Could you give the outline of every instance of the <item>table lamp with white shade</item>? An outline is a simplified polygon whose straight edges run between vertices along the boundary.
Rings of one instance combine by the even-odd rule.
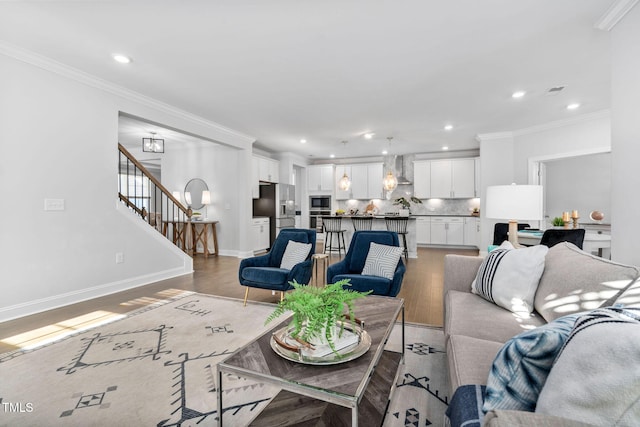
[[[509,224],[509,241],[515,247],[519,247],[517,235],[518,229],[517,222],[527,220],[536,220],[538,221],[543,219],[543,187],[539,185],[520,185],[513,184],[509,185],[487,186],[485,212],[485,217],[492,219],[497,219],[508,220]]]
[[[205,208],[205,220],[208,219],[208,216],[207,207],[210,203],[211,205],[211,196],[210,191],[206,190],[202,190],[202,196],[201,201]]]

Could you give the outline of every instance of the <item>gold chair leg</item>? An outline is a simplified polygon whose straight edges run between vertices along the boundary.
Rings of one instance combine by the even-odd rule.
[[[282,302],[284,298],[284,291],[281,291],[280,294],[280,301]]]
[[[247,300],[249,291],[249,287],[246,287],[246,289],[244,299],[244,306],[246,307]]]

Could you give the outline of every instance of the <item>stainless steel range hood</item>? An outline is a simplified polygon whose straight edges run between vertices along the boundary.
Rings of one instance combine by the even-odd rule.
[[[397,178],[398,185],[410,185],[413,183],[405,177],[404,164],[404,156],[400,155],[396,156],[395,157],[395,164],[396,174],[398,175]]]

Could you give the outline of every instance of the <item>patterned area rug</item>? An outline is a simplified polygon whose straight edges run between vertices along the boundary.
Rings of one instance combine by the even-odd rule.
[[[17,351],[0,355],[0,426],[159,426],[209,426],[217,424],[216,391],[216,364],[234,351],[266,330],[263,321],[275,309],[273,304],[251,303],[245,308],[239,300],[186,292],[179,297],[132,313],[120,320],[82,332],[34,349]],[[448,387],[442,330],[422,326],[406,325],[406,362],[399,377],[398,386],[390,403],[384,426],[413,426],[442,425],[448,401]],[[232,387],[224,387],[224,426],[247,426],[278,392],[276,388],[239,378],[227,377],[225,384],[234,383]],[[396,351],[401,349],[400,329],[397,324],[386,347]]]

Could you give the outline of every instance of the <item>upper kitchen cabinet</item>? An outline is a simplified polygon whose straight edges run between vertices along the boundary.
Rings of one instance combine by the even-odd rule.
[[[340,165],[336,166],[336,200],[345,200],[352,199],[365,200],[383,197],[382,196],[383,163],[375,163],[371,164]],[[351,182],[349,190],[341,190],[337,184],[346,172]]]
[[[414,161],[414,196],[420,199],[427,199],[431,197],[431,161],[425,160],[421,160],[417,161]]]
[[[263,157],[258,157],[258,171],[259,181],[275,183],[279,183],[279,161]]]
[[[316,165],[307,167],[307,181],[308,185],[307,187],[309,192],[318,193],[318,192],[327,193],[333,193],[334,183],[333,165]]]
[[[430,185],[430,198],[471,198],[475,197],[475,159],[450,159],[448,160],[434,160],[430,162],[430,176],[431,180]]]

